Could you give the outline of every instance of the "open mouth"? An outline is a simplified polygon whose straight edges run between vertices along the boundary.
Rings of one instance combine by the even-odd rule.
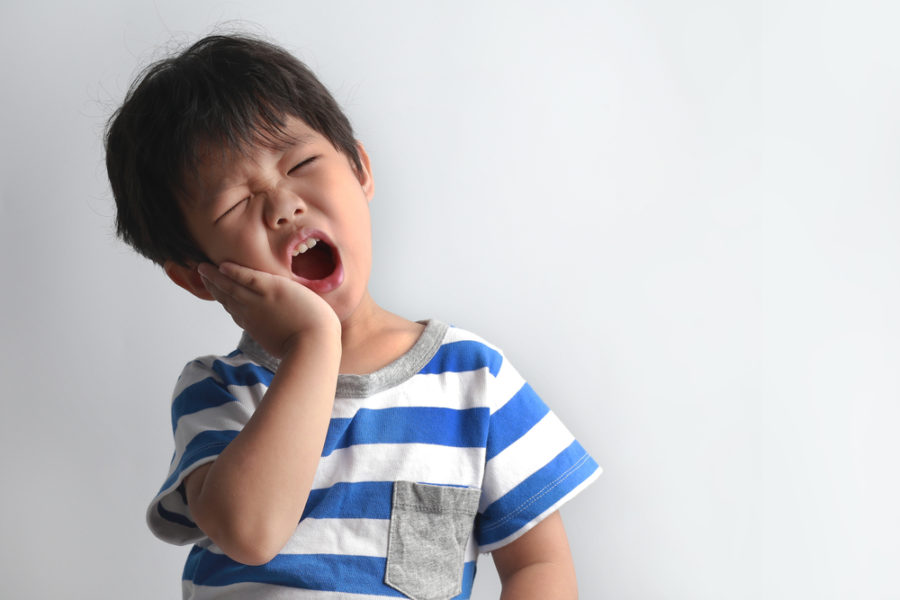
[[[336,270],[337,262],[334,251],[328,243],[313,237],[311,237],[298,246],[292,259],[291,268],[293,273],[300,278],[311,281],[321,280],[330,276]]]

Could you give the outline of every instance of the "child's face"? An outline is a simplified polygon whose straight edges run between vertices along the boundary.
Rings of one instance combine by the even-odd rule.
[[[349,159],[320,134],[298,119],[289,117],[286,130],[294,141],[277,151],[258,145],[245,154],[222,155],[212,152],[198,171],[198,177],[188,185],[188,200],[182,206],[188,229],[207,257],[216,264],[228,261],[295,280],[323,297],[332,307],[342,321],[349,317],[367,295],[367,286],[371,265],[371,235],[368,205],[374,190],[368,158],[360,146],[362,170],[358,172]]]

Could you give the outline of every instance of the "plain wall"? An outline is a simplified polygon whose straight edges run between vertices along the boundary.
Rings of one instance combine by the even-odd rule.
[[[643,2],[191,1],[58,0],[0,6],[0,314],[3,417],[0,421],[0,596],[7,598],[175,598],[186,551],[155,540],[144,524],[144,510],[164,477],[172,449],[168,404],[176,376],[190,358],[232,350],[240,333],[218,306],[196,300],[115,239],[101,143],[104,124],[141,66],[221,25],[265,33],[311,65],[345,108],[372,158],[375,176],[373,296],[385,307],[413,319],[435,317],[474,330],[501,347],[604,468],[602,478],[563,509],[584,599],[900,598],[898,442],[900,243],[898,236],[900,44],[894,30],[899,11],[871,1]],[[499,587],[489,557],[481,559],[475,598],[496,598]]]

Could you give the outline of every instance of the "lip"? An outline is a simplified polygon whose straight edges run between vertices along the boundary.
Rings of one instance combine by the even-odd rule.
[[[311,290],[319,294],[324,294],[334,290],[342,284],[344,277],[344,271],[339,250],[329,237],[322,231],[304,226],[291,239],[286,248],[286,264],[294,280]],[[311,238],[316,238],[330,247],[335,260],[335,267],[331,274],[326,278],[315,280],[306,279],[293,273],[291,266],[294,253],[299,245]]]

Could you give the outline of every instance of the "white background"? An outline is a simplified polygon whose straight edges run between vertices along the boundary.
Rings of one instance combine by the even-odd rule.
[[[379,2],[112,0],[9,2],[0,3],[0,309],[2,400],[0,431],[0,597],[175,599],[186,550],[159,543],[144,526],[144,509],[164,477],[171,452],[168,401],[178,371],[195,355],[232,350],[239,332],[217,306],[194,299],[115,239],[101,141],[104,124],[141,65],[233,19],[282,43],[312,67],[344,106],[372,157],[376,180],[373,295],[383,306],[411,318],[437,317],[475,331],[501,346],[606,470],[602,478],[563,510],[578,570],[582,598],[693,599],[899,598],[898,391],[900,276],[898,137],[900,133],[900,10],[890,3],[813,1]],[[475,598],[496,598],[498,586],[489,557],[482,560]]]

